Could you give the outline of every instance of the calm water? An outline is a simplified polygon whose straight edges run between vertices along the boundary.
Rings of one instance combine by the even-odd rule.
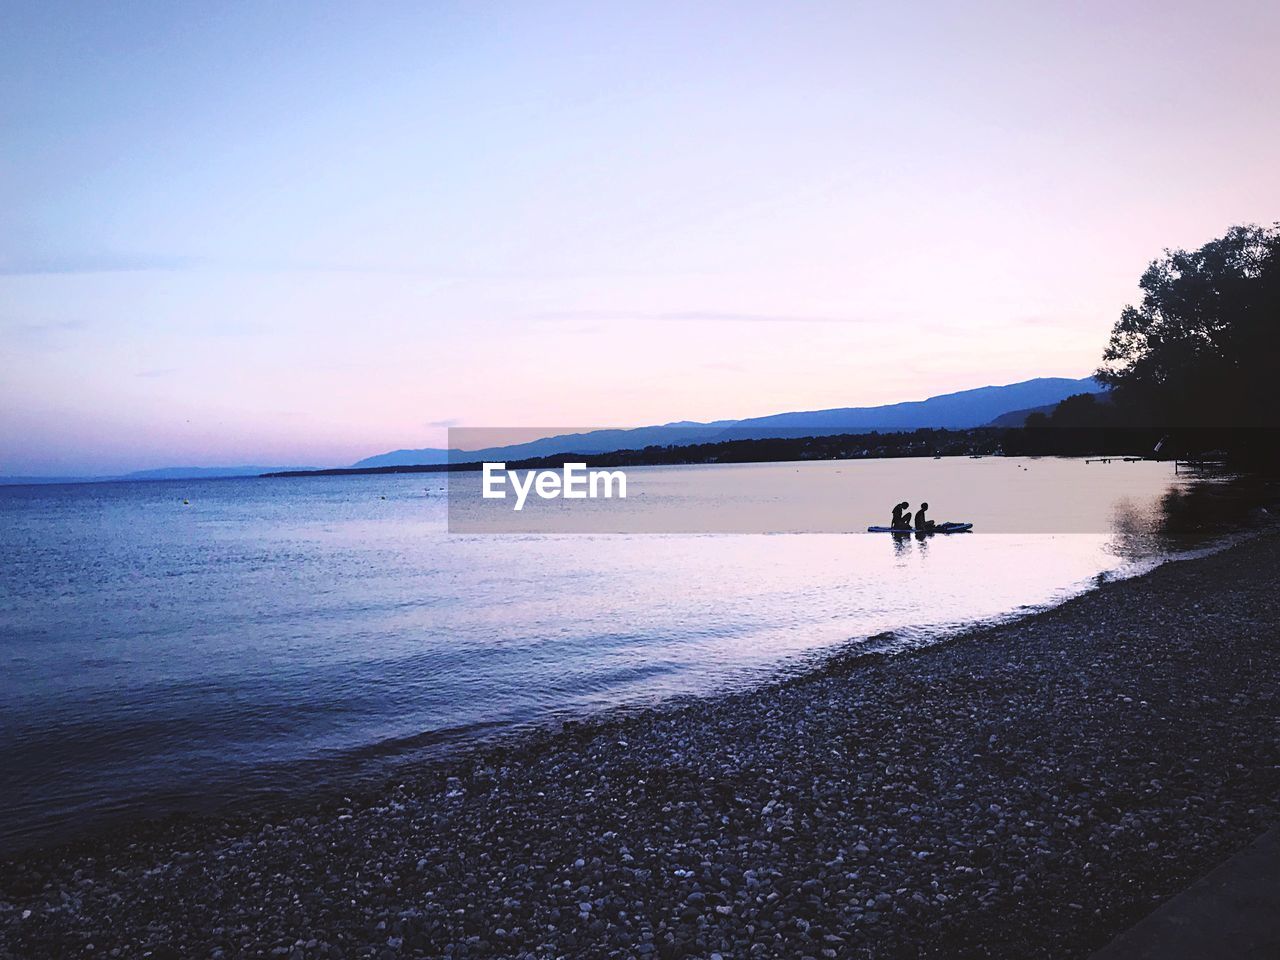
[[[1082,465],[1081,461],[956,459],[664,468],[630,472],[655,501],[751,500],[783,471],[818,489],[844,488],[855,524],[880,523],[897,490],[962,490],[935,518],[997,522],[1012,509],[1048,509],[1053,532],[900,539],[884,535],[458,535],[445,532],[445,479],[439,475],[204,481],[0,488],[0,810],[0,846],[60,838],[111,816],[149,813],[281,789],[521,724],[752,682],[801,665],[827,648],[893,631],[892,644],[918,644],[956,625],[1028,611],[1085,589],[1103,572],[1127,573],[1202,540],[1173,540],[1165,531],[1171,510],[1192,490],[1165,464]]]

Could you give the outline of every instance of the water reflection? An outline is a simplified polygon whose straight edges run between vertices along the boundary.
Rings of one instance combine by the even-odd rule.
[[[1195,549],[1229,536],[1274,523],[1276,519],[1266,507],[1280,499],[1280,486],[1266,478],[1200,471],[1192,475],[1183,474],[1170,483],[1156,499],[1123,496],[1117,500],[1111,514],[1112,552],[1128,560],[1139,560],[1168,553]]]
[[[901,646],[925,642],[963,624],[1024,612],[1148,564],[1170,549],[1202,545],[1219,527],[1245,526],[1275,489],[1237,478],[1175,477],[1168,465],[1041,460],[1032,465],[987,458],[661,469],[641,478],[642,506],[691,523],[711,517],[771,526],[824,516],[812,503],[838,505],[841,529],[864,530],[904,496],[931,502],[939,519],[975,521],[973,534],[921,536],[916,534],[484,536],[446,533],[445,479],[395,476],[0,488],[0,656],[0,768],[1,846],[7,838],[53,833],[111,811],[146,812],[231,797],[355,762],[560,716],[740,686],[803,665],[834,647],[875,637]]]

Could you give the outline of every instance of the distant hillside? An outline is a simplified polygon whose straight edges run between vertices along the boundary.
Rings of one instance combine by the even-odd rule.
[[[449,450],[441,448],[424,448],[420,449],[401,449],[363,459],[351,465],[356,468],[367,468],[387,466],[420,465],[433,465],[449,463]]]
[[[1027,418],[1034,413],[1049,414],[1058,406],[1057,402],[1041,406],[1008,412],[997,417],[988,424],[993,427],[1016,428],[1024,426]]]
[[[267,473],[298,470],[314,470],[314,467],[282,467],[251,465],[230,467],[172,467],[137,471],[122,475],[94,476],[0,476],[0,485],[6,486],[145,481],[229,478],[234,477],[255,477]]]
[[[254,477],[270,472],[317,469],[313,467],[289,467],[246,465],[227,467],[174,467],[137,471],[109,479],[127,480],[209,479],[235,477]]]
[[[1090,392],[1073,395],[1055,403],[1006,413],[994,419],[988,426],[1000,428],[1023,428],[1031,416],[1038,414],[1048,418],[1051,425],[1062,427],[1070,426],[1077,427],[1101,425],[1094,419],[1098,416],[1106,416],[1105,411],[1112,406],[1114,397],[1110,392]]]
[[[775,415],[738,421],[734,429],[749,432],[752,437],[779,436],[799,436],[801,431],[807,434],[869,430],[911,430],[922,428],[963,429],[986,425],[996,418],[1013,410],[1054,404],[1074,394],[1099,392],[1105,388],[1092,379],[1039,378],[1009,385],[984,387],[913,401],[875,407],[845,408]]]
[[[634,449],[652,445],[686,444],[724,438],[725,429],[731,429],[736,420],[713,424],[671,424],[641,428],[601,430],[574,434],[560,434],[524,443],[466,451],[431,448],[416,450],[401,450],[364,459],[352,465],[357,468],[441,464],[450,462],[451,452],[455,461],[461,458],[469,460],[502,458],[517,459],[550,455],[563,452],[600,453],[623,449]]]
[[[5,475],[0,477],[0,486],[54,485],[59,484],[90,482],[84,478],[49,476]]]
[[[989,425],[996,419],[1012,413],[1050,407],[1071,395],[1101,392],[1104,388],[1093,379],[1038,378],[1004,386],[988,386],[914,401],[871,407],[837,408],[710,423],[684,422],[622,430],[603,430],[554,436],[521,444],[470,451],[453,451],[454,460],[516,460],[567,452],[593,454],[658,445],[683,445],[731,440],[816,436],[873,431],[904,431],[922,428],[965,429]],[[363,468],[449,463],[450,451],[438,447],[415,450],[399,450],[363,459],[352,466]]]

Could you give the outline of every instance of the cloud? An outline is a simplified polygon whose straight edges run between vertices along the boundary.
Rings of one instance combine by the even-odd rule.
[[[655,312],[603,310],[597,311],[586,310],[582,311],[558,311],[535,314],[533,319],[540,321],[558,322],[590,320],[644,321],[653,322],[774,323],[785,324],[861,324],[870,322],[869,318],[854,317],[753,313],[696,310]]]
[[[1067,316],[1042,314],[1024,316],[1015,321],[1016,325],[1037,328],[1077,328],[1081,327],[1081,318],[1077,316]]]
[[[17,335],[44,336],[51,333],[72,332],[83,329],[88,326],[86,321],[78,319],[66,320],[34,321],[8,321],[5,325],[7,331]]]
[[[153,271],[182,269],[193,265],[194,261],[179,257],[125,256],[110,254],[57,254],[45,256],[37,255],[0,256],[0,275],[7,276]]]
[[[5,341],[14,346],[21,345],[30,349],[48,351],[61,348],[69,336],[86,329],[89,325],[86,321],[78,319],[68,320],[38,321],[1,321],[0,325]]]
[[[426,425],[432,428],[440,428],[445,429],[460,426],[463,421],[459,418],[447,418],[442,420],[429,421]]]

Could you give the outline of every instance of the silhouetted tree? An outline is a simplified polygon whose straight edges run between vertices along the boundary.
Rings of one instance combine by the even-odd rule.
[[[1094,394],[1077,394],[1063,400],[1052,411],[1049,419],[1051,424],[1058,427],[1091,428],[1107,425],[1106,403],[1099,403]]]
[[[1112,331],[1097,378],[1113,387],[1118,419],[1177,427],[1216,428],[1280,424],[1280,226],[1238,226],[1195,251],[1169,251],[1149,266],[1139,282],[1143,295],[1140,305],[1126,307]]]
[[[1140,455],[1147,453],[1160,437],[1159,431],[1120,423],[1115,407],[1109,395],[1079,394],[1064,399],[1048,412],[1034,412],[1027,416],[1023,430],[1010,434],[1004,442],[1005,452],[1016,455]]]

